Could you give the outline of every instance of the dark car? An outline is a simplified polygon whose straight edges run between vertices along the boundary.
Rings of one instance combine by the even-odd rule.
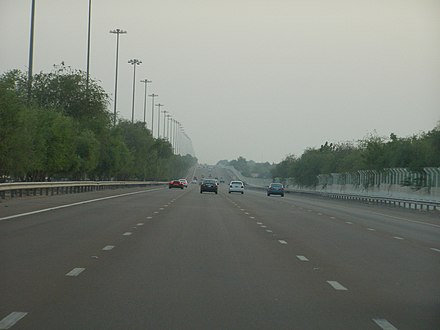
[[[204,179],[201,184],[200,189],[200,193],[207,192],[215,192],[216,195],[218,192],[218,185],[215,179]]]
[[[274,195],[279,195],[282,197],[284,197],[284,188],[282,184],[280,183],[271,183],[268,187],[267,192],[267,196]]]
[[[184,189],[184,184],[179,180],[173,180],[169,182],[169,189],[174,188],[179,188]]]

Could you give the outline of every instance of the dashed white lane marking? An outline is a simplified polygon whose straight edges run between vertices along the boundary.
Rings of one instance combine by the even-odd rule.
[[[137,226],[143,226],[145,224],[143,223],[137,223]]]
[[[375,229],[371,228],[366,228],[370,231],[377,231]]]
[[[128,236],[132,235],[132,232],[126,232],[122,235],[124,236]]]
[[[270,233],[274,232],[271,230],[266,230],[266,232]]]
[[[289,244],[284,240],[279,240],[277,241],[281,244]]]
[[[154,217],[148,216],[147,219],[152,219]]]
[[[332,216],[331,215],[330,219],[336,219],[336,217]]]
[[[39,210],[10,216],[0,218],[0,221],[2,221],[20,217],[41,213],[45,212],[64,208],[81,205],[96,202],[115,198],[127,196],[137,194],[156,191],[163,189],[164,188],[157,188],[159,189],[144,190],[142,191],[123,194],[95,199],[63,205],[58,206]]]
[[[27,312],[13,312],[1,320],[0,321],[0,328],[1,330],[5,329],[9,329],[14,325],[28,314]]]
[[[112,249],[116,246],[110,245],[105,246],[102,250],[107,251],[113,250]]]
[[[316,213],[320,216],[324,215],[321,213],[320,213]]]
[[[393,326],[390,322],[385,319],[373,319],[373,320],[378,326],[384,330],[397,330],[397,328]]]
[[[257,222],[258,225],[262,225],[264,223],[260,222]]]
[[[164,210],[164,208],[160,208],[159,210]]]
[[[86,268],[74,268],[74,269],[67,273],[66,276],[70,276],[73,277],[77,276],[82,273],[85,269]]]
[[[158,211],[154,211],[154,214],[158,214],[159,212]]]
[[[246,212],[243,214],[250,215],[248,214],[250,213]]]
[[[346,221],[346,224],[352,225],[353,223],[349,221]]]
[[[394,239],[400,240],[404,240],[404,238],[396,236],[393,236]]]
[[[267,228],[267,226],[263,225],[259,226],[262,228]]]
[[[340,290],[342,291],[349,290],[338,282],[336,281],[327,281],[327,283],[331,285],[335,290]]]
[[[245,209],[240,209],[241,211],[245,211]]]
[[[432,248],[430,249],[437,252],[440,252],[440,249]]]
[[[254,216],[250,216],[250,219],[255,219],[255,217]]]
[[[300,255],[295,256],[301,261],[309,261],[309,259],[304,256]]]

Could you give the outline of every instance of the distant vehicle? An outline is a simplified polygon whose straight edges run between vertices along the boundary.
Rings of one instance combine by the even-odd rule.
[[[197,179],[193,179],[191,183],[193,184],[197,184],[198,183]]]
[[[222,176],[220,179],[220,183],[225,183],[224,179],[223,178]]]
[[[242,194],[244,194],[244,185],[242,181],[231,181],[229,185],[229,193],[234,192],[238,192]]]
[[[214,192],[216,195],[218,192],[218,186],[215,179],[204,179],[201,184],[200,187],[200,193],[207,192]]]
[[[183,185],[186,189],[188,187],[188,183],[186,179],[179,179],[179,180]]]
[[[280,183],[271,183],[268,187],[267,192],[267,196],[275,195],[279,195],[282,197],[284,197],[284,188],[282,184]]]
[[[184,189],[184,187],[183,183],[179,180],[173,180],[169,182],[169,189],[173,188],[177,188]]]

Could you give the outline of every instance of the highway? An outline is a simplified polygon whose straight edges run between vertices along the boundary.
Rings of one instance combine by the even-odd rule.
[[[193,183],[185,190],[156,187],[145,189],[126,189],[47,197],[32,197],[0,202],[0,329],[370,329],[440,329],[440,218],[438,213],[413,210],[291,194],[267,197],[264,191],[246,189],[244,194],[227,194],[227,184],[221,183],[218,196],[212,193],[199,194],[199,185]],[[227,183],[232,177],[223,169],[197,169],[196,175],[224,177]]]

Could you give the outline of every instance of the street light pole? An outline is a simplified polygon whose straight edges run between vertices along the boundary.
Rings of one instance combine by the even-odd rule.
[[[166,118],[168,111],[164,110],[161,112],[164,114],[163,118],[164,116],[163,127],[163,136],[165,140],[166,137],[166,130],[165,132],[166,124]]]
[[[35,8],[35,0],[32,0],[31,8],[31,12],[30,33],[30,40],[29,55],[28,76],[28,103],[30,103],[31,97],[32,82],[33,72],[33,58],[34,38],[34,28]]]
[[[160,104],[156,104],[156,105],[158,108],[158,139],[160,139],[160,121],[161,107],[165,105],[158,103]]]
[[[136,66],[141,64],[143,62],[137,59],[130,59],[128,62],[128,63],[133,65],[134,69],[133,74],[133,90],[132,107],[132,123],[134,123],[134,116],[135,98],[135,80],[136,70]]]
[[[144,99],[144,114],[143,121],[145,126],[147,126],[146,123],[146,112],[147,90],[147,85],[148,83],[152,83],[153,82],[147,79],[146,79],[139,81],[145,84]]]
[[[149,97],[152,97],[152,109],[151,111],[152,115],[151,128],[151,132],[153,139],[154,137],[154,104],[155,106],[154,99],[155,97],[159,96],[159,95],[152,93],[154,94],[149,95]]]
[[[87,53],[87,57],[86,76],[86,90],[88,94],[89,85],[90,57],[90,42],[91,36],[90,38],[91,32],[91,10],[92,2],[93,1],[89,0],[88,5],[88,36]]]
[[[169,114],[165,117],[167,117],[167,137],[169,142],[171,143],[170,130],[170,123],[172,115],[170,114]]]
[[[118,77],[118,63],[119,43],[119,35],[122,34],[126,34],[127,32],[120,29],[115,29],[117,30],[111,30],[110,33],[118,35],[117,36],[116,55],[116,65],[115,80],[115,84],[114,103],[114,126],[116,126],[117,110],[117,97]]]

